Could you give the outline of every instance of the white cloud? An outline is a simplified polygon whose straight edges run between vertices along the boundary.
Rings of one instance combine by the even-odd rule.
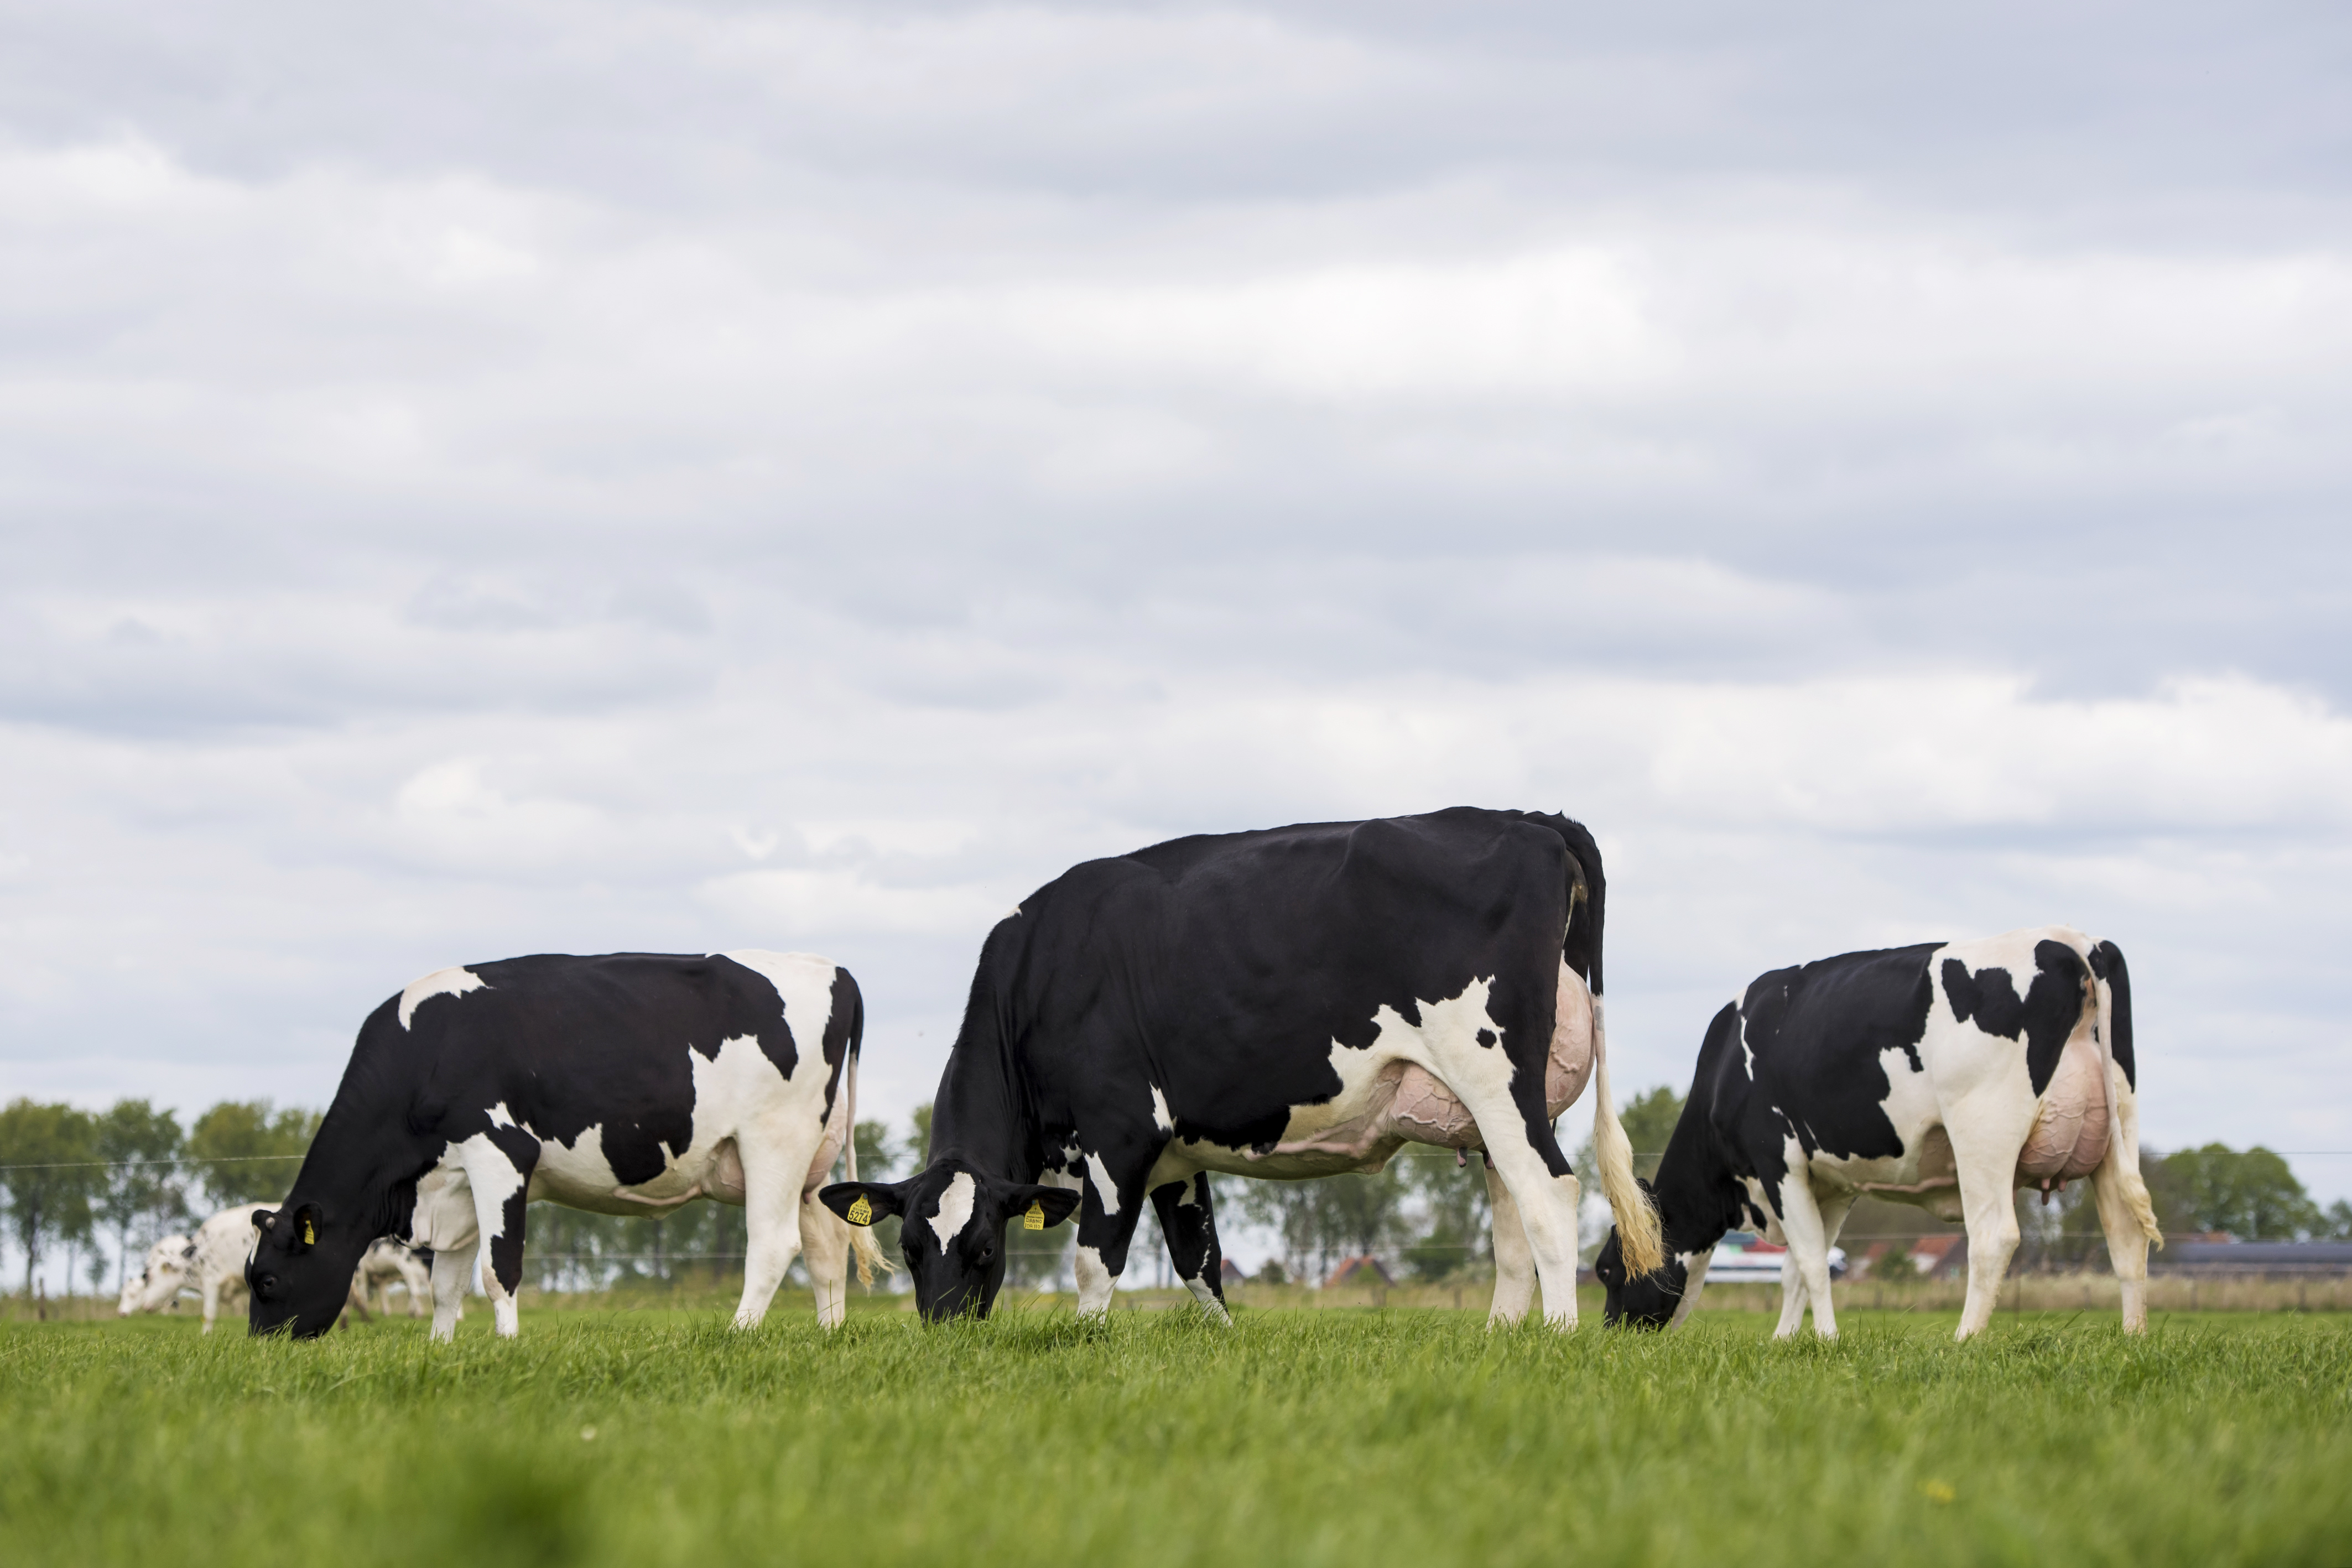
[[[511,951],[795,943],[852,961],[873,1007],[877,1104],[919,1098],[987,924],[1069,862],[1177,833],[1481,800],[1570,809],[1597,826],[1612,857],[1616,1018],[1632,1082],[1682,1071],[1706,1011],[1756,968],[1843,946],[2068,918],[2125,939],[2143,977],[2156,1135],[2261,1137],[2291,1103],[2301,1138],[2352,1137],[2352,1079],[2323,982],[2343,941],[2352,668],[2344,662],[2352,297],[2339,93],[2293,34],[2168,14],[2132,31],[2046,29],[2029,71],[2000,22],[1456,11],[699,9],[609,3],[468,13],[466,51],[437,7],[289,16],[71,6],[29,22],[45,45],[0,57],[0,715],[10,764],[0,782],[0,1089],[324,1098],[356,1018],[413,973]],[[98,994],[117,1023],[106,1051],[55,1052]]]

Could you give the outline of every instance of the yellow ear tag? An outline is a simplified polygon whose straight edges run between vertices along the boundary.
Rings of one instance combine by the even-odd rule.
[[[305,1245],[316,1245],[315,1231],[311,1222],[306,1219],[304,1224],[303,1238]]]
[[[1042,1207],[1042,1200],[1034,1200],[1023,1218],[1023,1229],[1029,1231],[1042,1231],[1045,1227],[1045,1218]]]
[[[869,1226],[873,1218],[873,1210],[867,1196],[861,1193],[847,1209],[845,1217],[849,1223],[861,1227]]]

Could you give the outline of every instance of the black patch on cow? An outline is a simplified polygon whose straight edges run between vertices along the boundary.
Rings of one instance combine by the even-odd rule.
[[[843,1064],[862,1042],[863,1022],[862,994],[847,969],[837,967],[833,980],[829,1011],[822,1039],[823,1058],[828,1069],[823,1114],[829,1121],[842,1078]]]
[[[1219,1301],[1223,1301],[1222,1254],[1213,1218],[1210,1176],[1204,1172],[1195,1174],[1189,1181],[1168,1183],[1152,1190],[1151,1198],[1179,1281],[1205,1280]]]
[[[2129,977],[2123,952],[2114,942],[2102,940],[2092,949],[2091,961],[2095,975],[2109,986],[2113,1039],[2108,1043],[2113,1059],[2121,1066],[2128,1084],[2136,1090],[2136,1064],[2134,1051]]]
[[[1941,967],[1944,989],[1957,1018],[1993,1036],[2026,1041],[2030,1081],[2036,1096],[2047,1088],[2067,1040],[2081,1019],[2086,972],[2082,956],[2067,945],[2045,938],[2035,946],[2035,975],[2025,996],[2020,998],[2009,970],[1996,966],[1971,973],[1961,960],[1947,958]]]
[[[930,1159],[957,1159],[1007,1181],[1034,1181],[1066,1145],[1099,1158],[1117,1191],[1114,1213],[1088,1184],[1078,1238],[1119,1273],[1152,1166],[1171,1134],[1156,1124],[1152,1090],[1162,1092],[1176,1137],[1265,1151],[1279,1143],[1296,1106],[1328,1103],[1342,1090],[1331,1050],[1372,1047],[1383,1009],[1417,1022],[1423,1003],[1449,999],[1485,980],[1494,1043],[1513,1062],[1512,1097],[1529,1142],[1554,1176],[1570,1173],[1542,1103],[1546,1062],[1564,959],[1600,992],[1604,878],[1590,833],[1562,817],[1463,808],[1420,816],[1188,838],[1074,867],[1025,899],[983,944],[960,1032],[936,1094]]]
[[[1491,1030],[1481,1027],[1475,1033],[1475,1039],[1480,1046],[1491,1048],[1498,1042],[1498,1037]]]
[[[501,1287],[510,1295],[519,1290],[525,1247],[525,1219],[529,1200],[529,1184],[542,1150],[538,1139],[520,1127],[501,1126],[491,1129],[489,1141],[513,1165],[523,1180],[503,1202],[500,1218],[500,1235],[488,1239],[489,1267]]]

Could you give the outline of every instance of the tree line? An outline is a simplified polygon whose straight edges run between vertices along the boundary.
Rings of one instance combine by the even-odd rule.
[[[78,1268],[100,1290],[161,1236],[186,1230],[222,1207],[283,1197],[320,1121],[320,1113],[258,1101],[219,1103],[183,1128],[174,1112],[127,1098],[99,1113],[19,1098],[0,1111],[0,1200],[30,1295],[43,1260],[64,1252],[69,1282]],[[1381,1172],[1295,1183],[1217,1177],[1218,1212],[1264,1228],[1280,1249],[1260,1278],[1318,1281],[1347,1258],[1377,1255],[1415,1281],[1436,1282],[1490,1271],[1488,1200],[1480,1163],[1411,1145]],[[543,1290],[600,1290],[631,1282],[718,1281],[739,1271],[748,1239],[741,1208],[698,1201],[659,1215],[618,1218],[535,1205],[529,1218],[529,1270]],[[2165,1155],[2143,1151],[2143,1171],[2167,1235],[2225,1234],[2245,1240],[2352,1239],[2352,1201],[2317,1206],[2281,1155],[2259,1145],[2241,1152],[2217,1143]],[[2045,1207],[2021,1193],[2029,1259],[2053,1267],[2103,1255],[2095,1206],[2082,1182]],[[855,1129],[862,1177],[896,1180],[926,1163],[930,1106],[918,1106],[903,1134],[875,1119]],[[1653,1169],[1682,1110],[1682,1097],[1664,1085],[1631,1099],[1620,1113],[1643,1175]],[[1035,1285],[1059,1277],[1066,1265],[1072,1228],[1030,1233],[1013,1226],[1005,1238],[1009,1282]],[[1149,1208],[1131,1251],[1134,1267],[1153,1268],[1163,1249]],[[1886,1215],[1886,1234],[1932,1228],[1916,1210]],[[895,1219],[877,1228],[886,1256],[896,1256]],[[1591,1170],[1590,1144],[1574,1155],[1579,1172]]]
[[[79,1262],[85,1265],[89,1285],[103,1289],[110,1262],[118,1289],[127,1260],[141,1255],[155,1240],[233,1204],[272,1200],[287,1191],[320,1121],[319,1112],[276,1108],[268,1101],[222,1102],[183,1128],[175,1113],[142,1099],[124,1099],[100,1112],[19,1098],[0,1110],[0,1207],[5,1207],[8,1235],[25,1261],[25,1291],[30,1296],[43,1259],[65,1252],[69,1289]]]

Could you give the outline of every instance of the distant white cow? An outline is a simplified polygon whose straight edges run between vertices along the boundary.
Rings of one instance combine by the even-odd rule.
[[[120,1307],[121,1315],[163,1310],[173,1305],[182,1288],[194,1288],[202,1298],[204,1332],[211,1333],[224,1297],[245,1292],[245,1266],[252,1252],[256,1235],[252,1215],[271,1206],[257,1203],[236,1206],[209,1218],[193,1239],[169,1236],[151,1248],[142,1272],[126,1281]]]
[[[362,1259],[354,1276],[352,1302],[364,1316],[370,1307],[390,1316],[390,1291],[395,1284],[404,1288],[411,1317],[425,1317],[431,1285],[428,1264],[406,1247],[387,1237],[373,1242]]]
[[[204,1332],[210,1333],[224,1303],[246,1292],[245,1267],[251,1255],[257,1233],[251,1215],[271,1206],[247,1203],[226,1209],[208,1219],[193,1239],[175,1235],[160,1239],[149,1250],[142,1271],[126,1279],[118,1311],[121,1316],[173,1309],[183,1289],[194,1290],[203,1300]],[[411,1316],[424,1316],[431,1280],[426,1266],[398,1243],[383,1238],[370,1247],[354,1274],[346,1305],[366,1316],[371,1304],[389,1315],[389,1290],[394,1282],[406,1287]]]

